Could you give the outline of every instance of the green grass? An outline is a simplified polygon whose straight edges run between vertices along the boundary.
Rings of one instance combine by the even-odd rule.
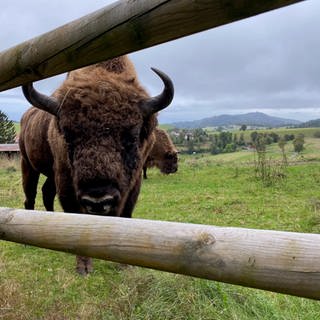
[[[175,128],[171,125],[169,124],[160,124],[159,127],[164,130],[167,130]]]
[[[75,259],[72,255],[1,241],[0,246],[0,319],[151,319],[195,319],[240,320],[255,319],[278,320],[295,319],[312,320],[320,318],[320,302],[270,292],[136,267],[122,267],[114,263],[98,260],[94,261],[95,272],[84,279],[74,273]],[[304,232],[320,233],[320,139],[307,139],[306,141],[306,149],[301,156],[296,156],[288,146],[288,157],[290,164],[285,170],[285,179],[275,179],[271,185],[266,186],[255,177],[252,152],[244,151],[231,154],[181,156],[178,173],[165,177],[156,169],[149,170],[148,179],[144,182],[134,217],[140,218],[217,225]],[[0,206],[23,208],[23,198],[18,160],[11,161],[0,159]],[[271,145],[267,154],[274,159],[281,159],[277,145]],[[39,196],[36,203],[37,209],[44,209]]]

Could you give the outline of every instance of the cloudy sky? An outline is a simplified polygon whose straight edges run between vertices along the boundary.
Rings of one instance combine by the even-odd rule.
[[[130,55],[136,66],[140,80],[151,94],[157,94],[161,89],[161,83],[148,68],[156,67],[166,72],[174,80],[176,92],[172,105],[160,114],[160,122],[165,123],[188,120],[194,120],[221,114],[235,114],[259,111],[271,115],[295,119],[303,121],[320,118],[320,21],[319,17],[320,7],[320,0],[308,0],[297,4],[240,21],[134,53]],[[4,50],[98,9],[115,1],[101,0],[30,0],[26,1],[16,0],[2,0],[0,15],[0,51]],[[11,119],[18,121],[28,106],[19,88],[0,92],[0,110],[6,112]],[[61,83],[63,75],[37,82],[37,88],[48,95]]]

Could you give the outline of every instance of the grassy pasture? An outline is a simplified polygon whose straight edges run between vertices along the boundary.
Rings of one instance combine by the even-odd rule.
[[[85,278],[78,276],[74,271],[75,259],[72,255],[1,241],[0,246],[0,319],[176,319],[222,319],[242,320],[251,319],[282,320],[301,319],[309,320],[320,319],[320,304],[316,301],[194,278],[135,267],[125,267],[110,262],[95,260],[95,270],[93,274]],[[216,155],[181,155],[178,174],[164,176],[154,169],[149,171],[149,179],[144,182],[134,217],[140,218],[217,225],[316,233],[320,233],[320,139],[306,137],[306,150],[300,155],[293,154],[290,142],[286,149],[290,164],[285,170],[285,178],[277,179],[270,185],[266,186],[255,177],[253,164],[254,154],[249,151]],[[22,208],[24,198],[22,193],[19,160],[0,159],[0,206]],[[268,149],[268,156],[274,160],[281,159],[281,154],[277,145],[271,145]],[[43,209],[40,193],[36,205],[37,209]]]

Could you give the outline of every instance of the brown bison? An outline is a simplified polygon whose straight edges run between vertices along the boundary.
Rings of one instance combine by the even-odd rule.
[[[154,167],[159,168],[162,173],[166,174],[175,173],[178,168],[178,152],[173,143],[170,137],[167,132],[157,127],[154,132],[155,136],[155,140],[154,144],[144,165],[143,170],[143,175],[144,179],[147,179],[147,168]]]
[[[24,95],[33,106],[23,116],[21,122],[20,146],[22,158],[22,175],[26,209],[34,209],[37,185],[40,173],[47,177],[42,189],[44,205],[48,211],[53,211],[53,202],[56,192],[64,212],[70,212],[110,216],[131,217],[140,189],[142,169],[154,141],[154,130],[157,124],[157,112],[167,107],[173,99],[173,85],[168,76],[156,69],[152,69],[162,80],[164,84],[163,92],[155,97],[149,97],[138,81],[134,67],[128,57],[124,56],[70,72],[67,78],[50,98],[36,91],[31,84],[23,86]],[[91,258],[77,257],[77,271],[81,274],[86,274],[92,270]]]

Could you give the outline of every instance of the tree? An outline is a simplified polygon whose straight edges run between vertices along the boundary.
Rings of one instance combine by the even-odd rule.
[[[255,144],[257,139],[258,139],[258,135],[259,135],[257,131],[253,131],[253,133],[252,131],[250,135],[252,143]]]
[[[299,153],[303,151],[304,147],[305,139],[304,141],[304,136],[303,134],[299,134],[293,141],[294,149],[295,152]]]
[[[194,142],[191,138],[190,140],[187,140],[187,151],[190,155],[191,154],[195,151],[194,145]]]
[[[288,141],[294,140],[295,138],[294,134],[285,134],[284,137],[285,140]]]
[[[220,132],[219,137],[218,147],[222,150],[226,147],[227,144],[232,143],[232,133],[230,132],[224,131],[226,132]]]
[[[208,133],[207,135],[206,131],[201,128],[197,128],[193,130],[193,134],[195,142],[198,143],[202,143],[207,141],[208,139]]]
[[[212,142],[210,150],[211,154],[215,155],[220,153],[221,152],[219,148],[218,147],[215,142]]]
[[[244,137],[244,135],[245,134],[241,133],[239,138],[238,145],[243,146],[246,144]]]
[[[240,131],[246,131],[247,127],[248,126],[244,124],[240,127]]]
[[[225,147],[223,151],[226,153],[228,153],[235,152],[236,150],[236,144],[232,143],[228,143]]]
[[[233,142],[236,146],[238,143],[238,139],[237,134],[234,134],[233,137]]]
[[[273,141],[271,142],[277,143],[279,141],[280,137],[277,133],[273,132],[272,131],[269,135],[272,139]]]
[[[0,110],[0,143],[12,143],[15,141],[16,131],[15,133],[15,128],[13,122],[14,121],[9,120],[6,114]]]

